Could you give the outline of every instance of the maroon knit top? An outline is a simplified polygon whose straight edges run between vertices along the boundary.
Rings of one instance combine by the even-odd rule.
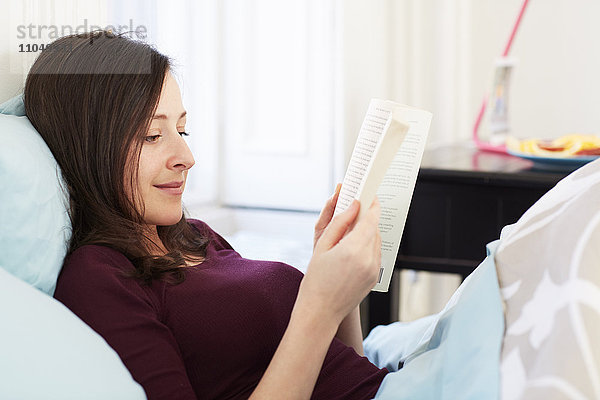
[[[119,355],[135,380],[143,386],[149,399],[246,399],[261,379],[286,329],[303,274],[285,263],[244,259],[219,235],[202,222],[189,219],[193,226],[210,239],[206,260],[196,266],[186,268],[186,280],[177,286],[155,281],[152,286],[143,286],[133,279],[121,277],[120,271],[134,268],[131,262],[120,252],[103,246],[89,245],[79,248],[68,258],[58,279],[55,297],[64,304],[103,337]],[[313,399],[372,399],[388,370],[377,367],[335,338],[328,351],[313,393]]]

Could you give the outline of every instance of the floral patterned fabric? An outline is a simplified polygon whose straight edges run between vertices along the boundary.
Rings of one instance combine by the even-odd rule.
[[[566,177],[524,214],[516,224],[505,227],[495,258],[499,283],[504,305],[506,327],[501,358],[501,400],[522,399],[600,399],[600,159],[583,167]]]

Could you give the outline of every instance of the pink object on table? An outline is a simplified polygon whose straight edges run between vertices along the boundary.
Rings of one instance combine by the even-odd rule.
[[[488,96],[485,95],[481,105],[481,107],[475,122],[473,130],[473,140],[478,148],[485,151],[491,151],[495,152],[506,153],[506,145],[495,145],[483,141],[479,139],[478,134],[479,127],[480,125],[487,106]],[[529,0],[524,0],[518,16],[516,20],[502,56],[505,57],[508,55],[517,31],[519,27],[526,8],[528,4]]]

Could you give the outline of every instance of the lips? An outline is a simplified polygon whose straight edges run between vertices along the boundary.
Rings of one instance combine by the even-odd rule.
[[[154,185],[155,187],[160,188],[178,188],[182,186],[183,185],[183,181],[177,182],[173,181],[173,182],[166,183],[164,184]]]
[[[183,191],[183,181],[178,181],[180,182],[170,182],[162,184],[157,185],[153,185],[157,188],[162,192],[169,195],[173,195],[178,196],[182,195]]]

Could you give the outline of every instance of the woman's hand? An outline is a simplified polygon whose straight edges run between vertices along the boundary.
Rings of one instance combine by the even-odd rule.
[[[315,235],[316,241],[313,254],[299,291],[297,303],[304,304],[314,312],[321,313],[323,318],[331,318],[339,324],[360,302],[369,292],[376,283],[379,275],[381,255],[381,239],[378,226],[379,222],[380,206],[377,198],[362,218],[344,235],[357,216],[361,204],[356,200],[342,213],[331,219],[339,191],[335,194],[327,203],[315,227]]]
[[[364,355],[363,343],[363,336],[360,315],[360,306],[356,306],[349,314],[344,317],[337,330],[336,337],[348,346],[353,348],[358,355]],[[332,197],[328,199],[315,225],[314,238],[314,247],[330,222],[333,216],[337,203],[342,185],[340,182],[336,188]]]

